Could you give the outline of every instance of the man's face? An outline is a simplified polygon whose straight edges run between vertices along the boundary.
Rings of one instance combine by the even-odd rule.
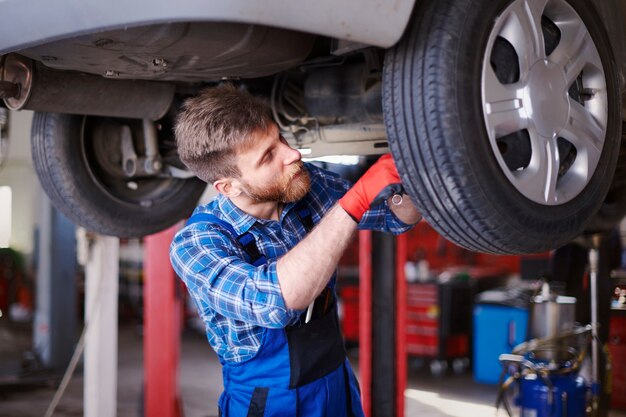
[[[237,154],[237,164],[242,174],[239,180],[242,185],[242,192],[250,198],[254,203],[273,202],[287,203],[297,201],[304,197],[310,190],[310,179],[308,173],[303,166],[300,153],[289,146],[284,138],[280,135],[276,125],[272,124],[267,131],[259,131],[254,134],[252,147]]]

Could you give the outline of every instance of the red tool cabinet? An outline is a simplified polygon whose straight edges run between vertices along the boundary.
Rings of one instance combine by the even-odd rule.
[[[474,292],[474,286],[472,281],[467,279],[458,280],[454,279],[448,282],[410,283],[407,288],[406,346],[408,355],[438,360],[450,360],[458,358],[468,358],[470,354],[472,303]]]
[[[626,409],[626,311],[614,311],[610,322],[609,347],[609,353],[612,361],[611,376],[612,393],[611,398],[611,404],[612,408],[621,409]]]

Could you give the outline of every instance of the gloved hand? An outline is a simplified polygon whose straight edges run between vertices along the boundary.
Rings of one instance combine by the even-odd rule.
[[[339,201],[342,208],[354,219],[359,222],[365,213],[369,208],[382,203],[388,198],[395,194],[403,194],[403,189],[400,178],[392,158],[390,154],[386,154],[378,159]]]

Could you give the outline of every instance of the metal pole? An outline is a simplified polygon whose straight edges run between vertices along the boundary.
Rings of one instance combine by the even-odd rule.
[[[597,249],[594,248],[589,250],[590,278],[591,318],[593,327],[592,328],[592,372],[593,382],[597,382],[599,377],[598,368],[598,355],[597,330],[598,316],[597,295],[598,263],[599,255]]]
[[[119,239],[112,237],[96,235],[89,249],[89,258],[85,268],[86,276],[85,313],[86,327],[84,369],[84,417],[115,417],[117,413],[117,386],[118,322],[117,317],[118,303]]]
[[[592,416],[597,415],[598,407],[598,399],[600,386],[599,369],[598,324],[598,279],[599,257],[600,235],[594,235],[592,238],[592,246],[589,252],[590,284],[590,294],[592,334],[592,382],[591,386],[592,390]]]

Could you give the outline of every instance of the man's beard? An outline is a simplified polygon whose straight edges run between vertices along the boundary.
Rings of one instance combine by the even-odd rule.
[[[298,201],[304,197],[310,190],[310,177],[302,162],[299,162],[295,167],[291,173],[282,178],[276,178],[272,183],[265,187],[256,187],[246,183],[245,186],[245,191],[248,196],[257,203],[271,202],[288,203]]]

